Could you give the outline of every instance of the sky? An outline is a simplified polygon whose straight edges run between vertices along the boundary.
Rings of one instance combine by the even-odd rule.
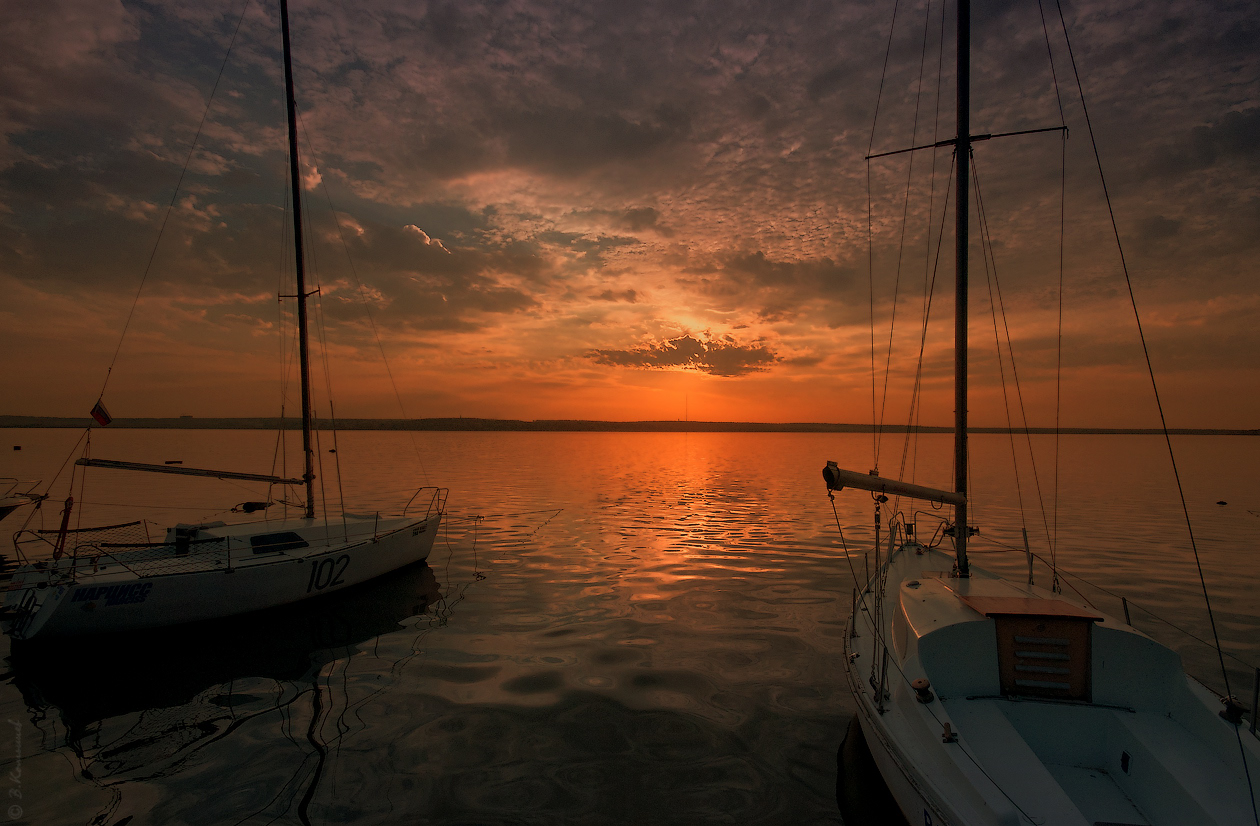
[[[952,422],[953,233],[950,148],[865,160],[867,154],[934,142],[954,135],[953,3],[897,3],[876,2],[457,2],[293,0],[290,8],[313,297],[316,400],[324,416],[330,387],[338,416],[892,423]],[[265,416],[297,412],[292,335],[293,289],[278,8],[272,1],[93,2],[6,3],[0,12],[0,339],[4,414],[85,416],[100,393],[113,416]],[[1260,7],[1251,2],[1079,1],[1062,7],[1168,424],[1183,427],[1259,427]],[[1068,125],[1066,143],[1057,132],[977,142],[974,155],[987,233],[972,236],[972,424],[1152,427],[1159,421],[1057,6],[1019,0],[974,2],[972,134]]]

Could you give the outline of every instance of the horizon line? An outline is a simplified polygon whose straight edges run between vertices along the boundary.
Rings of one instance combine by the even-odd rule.
[[[453,417],[317,419],[314,424],[317,429],[475,432],[480,431],[584,432],[760,432],[953,433],[954,427],[924,425],[806,422],[744,422],[660,420],[614,421],[578,419],[504,419],[457,416]],[[123,429],[300,429],[299,417],[198,417],[183,415],[174,417],[121,417],[113,419],[108,426]],[[1160,428],[1112,427],[999,427],[971,426],[967,432],[980,434],[1081,435],[1161,435],[1166,431]],[[97,426],[90,417],[29,416],[0,414],[0,428],[72,428]],[[1195,428],[1167,428],[1170,435],[1260,435],[1260,429],[1199,427]]]

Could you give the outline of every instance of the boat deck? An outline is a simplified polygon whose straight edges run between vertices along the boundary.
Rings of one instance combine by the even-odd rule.
[[[425,519],[348,515],[343,519],[316,520],[292,519],[227,525],[222,523],[180,526],[167,530],[166,541],[146,542],[143,528],[137,529],[138,523],[78,532],[67,547],[67,555],[55,562],[51,560],[16,571],[8,590],[20,590],[51,575],[68,577],[82,583],[100,584],[157,576],[243,568],[276,563],[287,559],[300,560],[353,544],[375,540]]]
[[[1070,825],[1172,826],[1185,823],[1228,824],[1251,822],[1252,815],[1234,727],[1217,716],[1218,698],[1186,676],[1176,654],[1125,623],[1060,594],[1001,579],[974,567],[970,581],[948,577],[949,556],[931,549],[921,554],[899,551],[883,567],[886,597],[879,608],[878,631],[873,587],[858,605],[849,680],[863,710],[863,725],[877,728],[868,741],[894,751],[893,764],[908,770],[926,811],[947,801],[948,811],[970,824],[1047,823]],[[1243,736],[1248,759],[1260,765],[1260,741]],[[910,684],[917,679],[930,680],[931,699],[924,701]],[[942,742],[946,723],[954,737]]]

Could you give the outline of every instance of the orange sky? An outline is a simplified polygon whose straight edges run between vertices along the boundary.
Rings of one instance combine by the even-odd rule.
[[[901,7],[874,138],[870,130],[892,9],[870,2],[739,9],[707,4],[423,7],[385,0],[334,10],[299,1],[291,9],[319,313],[339,416],[906,422],[950,156],[943,150],[871,162],[873,274],[867,249],[867,154],[952,134],[952,47],[946,45],[939,119],[936,114],[939,5]],[[84,415],[96,399],[241,9],[237,2],[8,9],[0,87],[0,322],[5,358],[3,414]],[[1257,9],[1219,4],[1210,16],[1133,2],[1071,6],[1069,24],[1170,426],[1256,426],[1256,247],[1260,240]],[[279,367],[292,269],[284,254],[286,168],[275,8],[249,5],[104,397],[114,416],[275,415],[286,376],[288,411],[295,411],[292,370]],[[1062,35],[1051,39],[1069,129],[1061,423],[1068,426],[1155,426],[1158,421]],[[979,143],[974,151],[1029,424],[1055,423],[1060,139],[1044,135]],[[973,132],[1009,131],[1058,124],[1058,109],[1036,4],[976,5]],[[952,227],[946,223],[923,369],[922,424],[951,422]],[[973,243],[973,423],[1006,423],[979,241]],[[871,408],[872,282],[878,390]],[[317,344],[317,396],[326,411],[323,345]],[[394,372],[401,407],[382,364],[373,325]],[[930,43],[919,75],[925,21]]]

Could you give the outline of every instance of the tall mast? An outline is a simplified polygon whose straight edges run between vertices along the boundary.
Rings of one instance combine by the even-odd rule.
[[[296,260],[296,297],[298,304],[298,318],[304,464],[304,478],[306,489],[305,518],[314,518],[314,483],[312,437],[312,426],[307,313],[301,206],[301,182],[296,123],[296,111],[292,73],[287,6],[287,0],[280,0],[280,7],[287,110],[293,226]]]
[[[969,115],[969,67],[970,59],[969,0],[958,0],[957,40],[957,128],[956,163],[957,172],[956,203],[955,390],[955,491],[963,497],[963,503],[955,506],[955,542],[958,576],[967,577],[969,573],[966,549],[969,532],[965,499],[967,491],[968,462],[967,426],[968,372],[968,209],[970,152]]]

